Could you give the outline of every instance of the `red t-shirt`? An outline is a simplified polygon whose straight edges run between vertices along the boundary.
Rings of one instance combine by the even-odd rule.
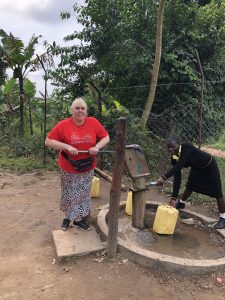
[[[92,147],[95,146],[98,141],[99,140],[108,135],[108,133],[102,125],[98,120],[92,117],[86,117],[83,125],[77,126],[71,117],[67,119],[63,120],[56,124],[56,125],[49,133],[47,137],[70,145],[80,150],[88,150]],[[81,171],[75,170],[68,160],[62,156],[60,151],[58,159],[58,164],[61,169],[68,172],[73,173],[82,173]],[[78,160],[90,157],[90,155],[86,153],[81,153],[75,156],[70,154],[66,151],[65,151],[70,158],[74,160]],[[96,167],[96,156],[92,166],[88,171]]]

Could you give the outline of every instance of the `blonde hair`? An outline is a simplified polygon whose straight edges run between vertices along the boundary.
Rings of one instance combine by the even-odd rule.
[[[80,105],[84,106],[87,110],[87,105],[84,99],[80,97],[79,97],[77,98],[72,102],[71,109],[72,109],[77,106]]]

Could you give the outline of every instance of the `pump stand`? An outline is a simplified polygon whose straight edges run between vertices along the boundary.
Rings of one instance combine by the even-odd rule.
[[[130,145],[126,146],[125,155],[125,159],[126,165],[128,169],[129,174],[132,180],[132,185],[130,189],[133,195],[132,200],[132,226],[136,228],[143,229],[144,227],[144,221],[146,202],[145,204],[144,194],[146,190],[148,190],[149,185],[148,183],[150,175],[149,169],[142,150],[139,145]]]

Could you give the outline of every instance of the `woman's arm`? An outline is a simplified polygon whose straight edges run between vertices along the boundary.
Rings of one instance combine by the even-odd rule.
[[[55,150],[69,151],[68,152],[73,155],[77,155],[78,154],[78,150],[70,145],[67,144],[53,139],[46,138],[45,143],[46,146]]]
[[[171,198],[176,199],[178,195],[180,189],[181,181],[181,170],[179,171],[174,174],[173,185],[173,189]],[[178,162],[176,162],[178,161],[172,158],[174,157],[171,157],[171,163],[172,167],[175,167]]]
[[[182,148],[180,157],[176,164],[168,171],[162,176],[166,180],[170,177],[181,172],[182,169],[190,158],[191,154],[192,156],[193,146],[189,145],[182,145]]]
[[[100,149],[104,148],[104,147],[109,143],[110,139],[108,135],[107,136],[98,141],[98,143],[94,146]]]
[[[179,172],[174,175],[173,186],[172,198],[177,198],[180,188],[181,182],[181,171]]]
[[[96,145],[95,146],[90,148],[89,151],[91,155],[96,155],[99,151],[99,150],[103,148],[109,143],[110,139],[108,135],[105,137],[104,137],[98,141]]]
[[[182,148],[180,157],[178,161],[173,161],[175,160],[171,158],[171,160],[172,168],[170,169],[164,174],[160,177],[158,178],[156,186],[162,186],[166,180],[172,176],[177,177],[173,179],[175,180],[173,187],[174,186],[173,190],[178,191],[177,194],[179,191],[181,179],[181,171],[190,157],[190,156],[192,152],[193,148],[185,145],[182,145]]]

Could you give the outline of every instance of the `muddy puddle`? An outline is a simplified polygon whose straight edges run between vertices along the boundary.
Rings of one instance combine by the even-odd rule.
[[[155,214],[148,209],[145,216],[145,222],[148,228],[141,230],[132,227],[131,224],[132,217],[127,215],[122,211],[120,212],[118,236],[124,240],[130,241],[135,245],[141,248],[159,253],[183,258],[194,259],[217,259],[225,256],[225,247],[224,238],[218,233],[212,229],[210,229],[205,226],[198,220],[194,220],[193,224],[182,223],[188,219],[183,216],[179,216],[174,234],[172,235],[161,235],[156,233],[152,230]]]

